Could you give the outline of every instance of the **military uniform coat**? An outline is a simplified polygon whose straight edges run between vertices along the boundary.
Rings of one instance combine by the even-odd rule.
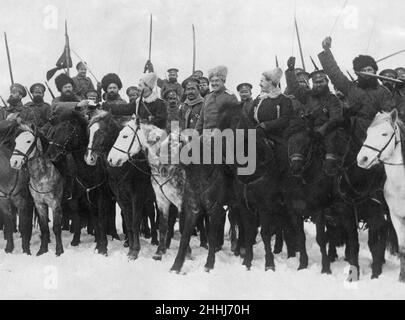
[[[39,103],[35,103],[31,101],[25,104],[23,109],[20,113],[20,117],[21,117],[23,121],[33,123],[39,128],[43,127],[49,120],[49,119],[51,115],[51,107],[48,103],[44,102]]]
[[[330,50],[327,50],[318,54],[318,56],[324,70],[336,88],[344,94],[347,98],[352,116],[355,120],[355,127],[354,129],[355,135],[360,141],[364,141],[366,137],[366,132],[377,112],[383,111],[388,112],[394,108],[394,103],[392,95],[388,89],[382,85],[378,85],[374,88],[370,88],[364,89],[359,87],[357,83],[349,80],[343,73],[338,66]]]
[[[219,111],[223,105],[228,104],[238,104],[238,101],[235,95],[230,92],[225,88],[220,89],[222,90],[212,92],[205,97],[204,105],[201,109],[200,115],[197,122],[195,129],[201,134],[203,129],[213,129],[218,127],[218,123]]]
[[[175,91],[178,95],[179,98],[181,98],[183,94],[183,89],[180,83],[176,82],[169,82],[169,80],[164,80],[158,79],[157,82],[158,87],[162,90],[161,91],[160,95],[162,99],[167,91],[171,91],[171,90]]]
[[[72,78],[74,83],[74,94],[76,95],[82,100],[86,98],[86,92],[90,90],[95,90],[94,86],[90,78],[88,77],[83,77],[78,75]]]
[[[180,109],[180,125],[181,129],[190,129],[188,128],[194,129],[196,125],[200,115],[200,113],[204,103],[204,99],[200,96],[193,100],[191,101],[187,99],[181,106]]]

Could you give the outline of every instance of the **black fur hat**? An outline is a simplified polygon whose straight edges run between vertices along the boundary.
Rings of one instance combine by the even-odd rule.
[[[55,83],[58,90],[60,93],[62,90],[63,86],[69,83],[71,83],[73,87],[74,86],[74,82],[73,79],[68,76],[64,73],[60,73],[55,79]]]
[[[102,78],[102,82],[101,80],[103,90],[106,92],[108,87],[111,83],[113,83],[117,85],[119,90],[122,88],[122,83],[118,75],[114,73],[109,73]]]
[[[378,71],[378,67],[375,60],[371,56],[365,55],[360,55],[354,59],[353,62],[353,69],[358,72],[359,71],[363,68],[369,66],[370,66],[376,71]]]

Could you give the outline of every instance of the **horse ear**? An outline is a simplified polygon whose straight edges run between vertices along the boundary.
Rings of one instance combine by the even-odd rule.
[[[398,119],[398,112],[396,108],[395,108],[391,111],[390,115],[391,119],[391,121],[394,123],[396,123]]]

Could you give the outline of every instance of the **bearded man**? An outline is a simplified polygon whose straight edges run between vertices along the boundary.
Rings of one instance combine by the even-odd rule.
[[[9,105],[5,108],[5,112],[2,116],[3,119],[9,119],[16,118],[20,113],[23,109],[22,99],[27,95],[26,89],[21,84],[15,83],[10,86],[10,96],[7,101]]]
[[[29,88],[33,98],[32,101],[25,104],[24,108],[20,114],[20,118],[25,122],[33,123],[39,128],[43,127],[48,121],[50,117],[51,113],[51,107],[48,103],[44,102],[44,94],[46,90],[45,86],[41,83],[35,83]]]

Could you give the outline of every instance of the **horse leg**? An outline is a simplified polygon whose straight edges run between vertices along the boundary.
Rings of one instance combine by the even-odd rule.
[[[132,215],[131,224],[132,225],[128,226],[131,230],[132,236],[132,247],[130,242],[129,253],[128,255],[130,260],[137,260],[140,250],[140,228],[142,217],[142,200],[137,197],[137,195],[133,195],[132,200],[132,211],[130,214]]]
[[[8,202],[11,200],[5,199],[1,199],[0,202],[0,209],[3,214],[4,224],[4,237],[7,242],[5,249],[6,254],[7,253],[11,253],[14,249],[13,232],[14,227],[13,222],[12,212],[10,210]]]
[[[19,197],[18,203],[22,205],[14,212],[18,211],[19,219],[19,228],[21,233],[22,241],[22,252],[28,255],[31,255],[30,248],[30,241],[32,236],[33,210],[33,201],[28,191],[25,196],[21,194],[17,197]],[[48,229],[48,234],[45,240],[48,244],[49,238],[49,227]],[[46,223],[48,223],[48,219],[46,216]]]
[[[295,257],[296,255],[297,242],[296,237],[292,223],[291,218],[287,213],[285,205],[280,213],[280,218],[282,226],[282,230],[284,238],[286,243],[287,251],[287,258]]]
[[[199,233],[200,237],[200,247],[202,247],[206,249],[208,249],[208,244],[207,231],[205,227],[205,218],[203,215],[199,217],[197,223],[197,229]]]
[[[302,216],[301,216],[296,213],[292,215],[292,218],[293,224],[296,235],[297,245],[300,255],[299,265],[298,270],[305,269],[308,267],[308,256],[306,250],[306,239],[304,229],[304,222]]]
[[[55,200],[55,202],[53,206],[52,205],[53,219],[53,231],[55,235],[56,243],[56,256],[59,256],[64,253],[64,252],[61,235],[62,229],[62,217],[63,213],[62,212],[62,208],[59,200]]]
[[[114,201],[109,198],[105,200],[106,206],[105,211],[106,209],[107,229],[107,234],[111,236],[112,238],[113,239],[120,240],[120,239],[117,232],[115,219],[116,221],[116,214],[115,201]]]
[[[195,227],[197,220],[201,213],[199,206],[196,199],[190,199],[184,203],[184,209],[180,213],[180,227],[181,237],[178,252],[176,256],[175,260],[170,270],[179,273],[184,263],[187,251],[189,247],[190,239]]]
[[[246,266],[247,270],[250,270],[252,264],[253,256],[253,245],[255,241],[257,229],[257,216],[242,205],[240,206],[240,210],[241,226],[243,226],[244,234],[243,233],[244,239],[243,247],[245,248],[245,254],[243,258],[242,265]]]
[[[386,239],[384,235],[385,231],[386,231],[384,218],[377,213],[368,221],[369,227],[369,236],[368,243],[372,256],[372,272],[371,279],[377,279],[382,272],[382,267],[384,256],[385,247]]]
[[[272,235],[275,231],[274,219],[272,219],[271,212],[260,210],[259,212],[261,224],[261,235],[265,249],[265,271],[271,270],[275,271],[274,257],[273,254],[271,244],[271,239]]]
[[[41,243],[40,248],[36,255],[39,256],[47,252],[48,252],[48,241],[49,235],[48,214],[48,206],[44,203],[36,203],[36,207],[38,212],[38,216],[39,224],[41,232]]]
[[[238,244],[237,240],[238,236],[238,228],[236,215],[237,211],[232,208],[229,209],[228,217],[230,224],[230,231],[229,229],[231,244],[231,251],[237,256],[239,255]]]
[[[179,215],[178,209],[176,208],[178,210],[174,210],[175,207],[172,205],[171,204],[169,208],[168,225],[168,231],[166,239],[166,248],[170,248],[171,240],[173,238],[174,234],[174,226],[176,222],[177,215]]]
[[[280,225],[276,227],[275,236],[275,240],[274,251],[273,249],[274,254],[278,254],[282,252],[283,244],[283,230],[281,226],[282,225]]]
[[[346,280],[350,282],[358,281],[360,272],[359,271],[359,264],[358,260],[359,252],[359,242],[358,237],[357,226],[354,217],[353,209],[347,206],[343,206],[338,213],[343,217],[343,225],[347,238],[345,251],[345,255],[348,262],[350,266],[349,269],[349,274]]]
[[[104,189],[98,191],[97,208],[97,213],[96,211],[97,216],[96,225],[98,235],[97,238],[97,247],[98,253],[107,256],[107,247],[108,243],[107,236],[109,204],[108,203],[108,192],[105,192]],[[115,220],[114,223],[115,226]]]
[[[131,259],[130,253],[132,252],[134,245],[134,241],[132,227],[132,208],[128,208],[124,206],[121,206],[121,211],[124,217],[124,219],[126,227],[126,231],[128,246],[129,250],[127,256],[128,254],[128,259]]]
[[[399,253],[400,263],[400,268],[399,281],[401,282],[405,282],[405,218],[401,216],[397,215],[396,215],[394,210],[390,210],[391,218],[392,223],[396,233],[398,240]]]
[[[327,243],[327,238],[325,230],[325,220],[323,215],[317,217],[316,226],[316,240],[320,248],[321,253],[322,257],[322,268],[321,273],[324,274],[331,274],[330,263],[329,257],[327,253],[326,247]]]
[[[147,216],[149,219],[151,234],[151,244],[153,245],[157,245],[159,244],[158,240],[158,236],[157,229],[158,227],[156,219],[156,213],[155,208],[154,201],[149,200],[148,199],[144,205],[145,211],[146,209]]]
[[[215,254],[219,249],[219,245],[222,241],[223,244],[223,238],[224,222],[226,217],[226,213],[223,207],[219,206],[215,204],[213,208],[210,209],[207,213],[210,218],[210,231],[208,235],[209,243],[208,254],[206,263],[204,268],[207,273],[214,268],[215,260]]]
[[[153,257],[154,260],[161,260],[164,253],[165,255],[166,252],[166,239],[168,227],[168,220],[169,212],[171,204],[169,201],[162,199],[158,199],[159,224],[159,244],[156,252],[154,256]]]
[[[218,224],[217,229],[218,231],[216,239],[217,239],[217,243],[215,247],[215,250],[216,252],[221,250],[224,243],[224,232],[226,220],[226,213],[225,209],[221,206],[219,209],[221,212],[220,216],[220,220],[218,220]]]

